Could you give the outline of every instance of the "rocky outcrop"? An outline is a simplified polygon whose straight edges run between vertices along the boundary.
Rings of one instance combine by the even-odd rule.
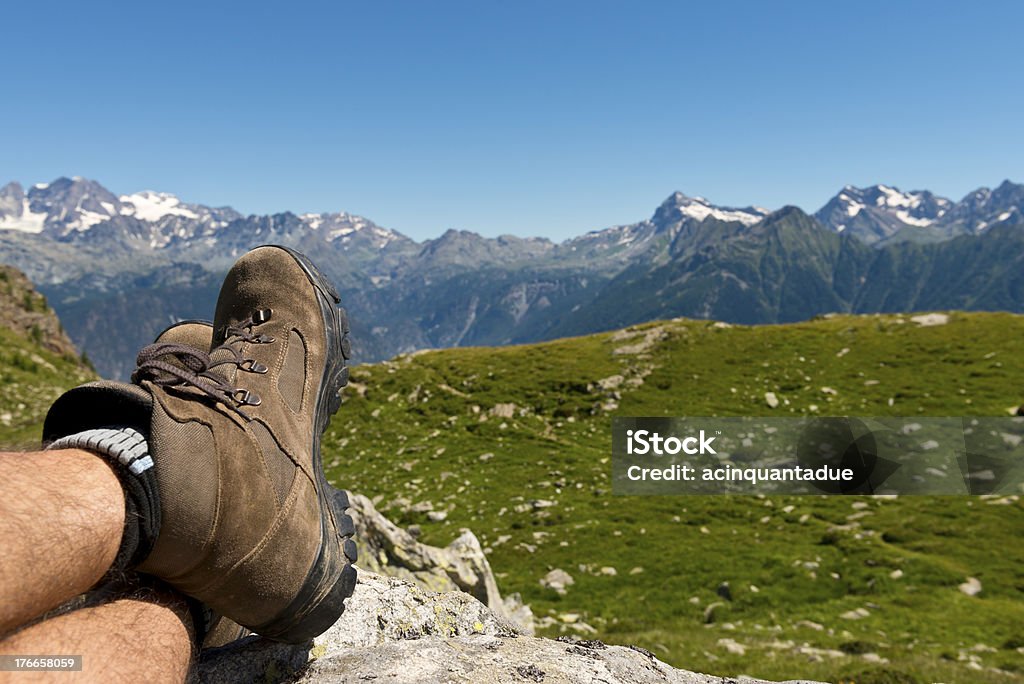
[[[727,682],[758,682],[751,679],[726,679],[674,669],[641,648],[606,645],[598,641],[553,640],[522,635],[511,623],[464,592],[429,592],[401,579],[385,577],[361,569],[358,585],[339,621],[311,644],[288,646],[250,636],[224,648],[205,652],[197,672],[199,682],[352,682],[383,681],[399,684],[426,684],[448,682],[516,683],[531,682],[587,684],[600,682],[609,683],[723,684]]]
[[[397,684],[426,684],[447,682],[520,683],[524,682],[634,684],[653,682],[668,684],[718,684],[759,680],[721,678],[674,669],[642,648],[607,645],[599,641],[562,637],[556,640],[532,637],[532,613],[515,598],[503,599],[482,548],[472,532],[463,528],[459,537],[444,549],[420,543],[414,535],[386,519],[365,496],[350,494],[351,513],[357,526],[361,561],[358,584],[339,621],[312,642],[296,646],[276,643],[252,635],[221,648],[204,651],[196,675],[199,682],[348,682],[385,681]],[[555,582],[572,583],[571,576],[550,575]]]
[[[674,669],[641,648],[609,646],[595,640],[581,641],[566,636],[556,640],[532,637],[532,613],[516,597],[502,598],[479,541],[472,532],[464,528],[457,539],[443,549],[420,543],[414,535],[386,519],[364,495],[350,494],[351,513],[358,529],[361,564],[358,584],[339,621],[311,643],[295,646],[276,643],[253,636],[204,652],[196,675],[201,682],[359,682],[379,680],[397,683],[466,682],[607,682],[655,682],[689,684],[721,683],[723,679]]]
[[[490,565],[476,536],[468,529],[460,529],[460,536],[443,549],[421,543],[408,531],[397,526],[378,512],[372,502],[364,495],[350,494],[350,512],[356,526],[361,566],[373,572],[408,580],[425,589],[438,592],[463,591],[473,596],[499,616],[516,625],[522,633],[533,634],[533,616],[528,606],[524,605],[517,594],[502,598]]]
[[[78,357],[77,350],[64,331],[55,313],[49,306],[44,296],[37,292],[26,276],[20,271],[10,266],[0,265],[0,324],[27,338],[51,352],[66,357]]]

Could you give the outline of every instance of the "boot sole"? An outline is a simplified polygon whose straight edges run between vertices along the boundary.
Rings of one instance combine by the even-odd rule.
[[[355,532],[353,520],[346,512],[349,502],[347,492],[336,489],[327,482],[323,467],[320,445],[322,436],[332,415],[341,407],[340,391],[348,382],[348,368],[346,362],[350,355],[349,328],[344,310],[339,308],[341,299],[336,289],[305,255],[286,247],[272,245],[287,252],[302,269],[318,295],[329,353],[320,384],[315,413],[313,460],[321,514],[321,543],[316,557],[298,594],[279,617],[252,629],[263,636],[290,643],[303,643],[322,633],[337,621],[344,610],[344,600],[352,596],[356,583],[356,570],[352,565],[357,559],[356,544],[352,538]]]

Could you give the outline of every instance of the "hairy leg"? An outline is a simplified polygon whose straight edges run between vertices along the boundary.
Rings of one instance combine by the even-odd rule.
[[[124,494],[118,478],[104,460],[87,451],[69,449],[30,453],[0,453],[0,558],[0,636],[89,589],[108,571],[120,547],[125,518]]]
[[[0,654],[19,655],[82,656],[82,670],[78,672],[36,672],[0,673],[0,682],[6,674],[15,682],[66,680],[111,682],[184,682],[188,675],[194,651],[193,623],[184,598],[171,591],[144,590],[133,598],[125,598],[101,605],[79,609],[35,624],[0,642]]]

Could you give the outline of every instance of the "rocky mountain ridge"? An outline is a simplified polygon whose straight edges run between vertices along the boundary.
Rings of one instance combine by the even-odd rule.
[[[252,234],[329,243],[338,251],[366,257],[371,250],[384,263],[368,265],[369,271],[382,270],[382,264],[393,265],[393,256],[428,262],[439,257],[447,263],[471,258],[474,265],[549,257],[568,261],[583,254],[594,256],[594,249],[616,253],[616,248],[643,241],[653,229],[679,223],[699,223],[707,219],[753,226],[773,212],[761,207],[720,207],[701,197],[690,197],[678,191],[669,196],[646,221],[593,231],[557,244],[543,238],[484,238],[468,231],[450,229],[439,237],[420,243],[365,218],[343,212],[294,214],[288,211],[268,216],[244,216],[230,207],[212,207],[184,202],[171,193],[147,191],[117,196],[92,179],[62,177],[48,183],[37,183],[26,190],[16,181],[0,188],[0,228],[75,244],[114,241],[141,253],[158,252],[169,258],[196,258],[210,251],[220,256],[240,246],[247,250]],[[919,239],[931,241],[980,232],[1002,222],[1020,223],[1024,209],[1024,186],[1005,181],[995,189],[979,188],[957,202],[923,191],[904,192],[883,184],[860,188],[847,185],[813,215],[822,225],[837,232],[847,232],[868,243],[884,242],[908,228],[921,228]],[[914,239],[908,232],[901,239]]]
[[[645,221],[598,230],[557,244],[543,238],[485,237],[455,229],[421,243],[356,215],[337,213],[243,216],[230,209],[188,204],[171,195],[148,192],[116,196],[92,180],[63,178],[28,189],[9,183],[0,194],[0,261],[22,268],[53,304],[74,340],[107,377],[127,377],[137,351],[169,323],[184,318],[210,318],[221,277],[238,256],[259,243],[281,243],[311,254],[340,288],[353,321],[357,360],[372,361],[423,348],[520,343],[610,329],[651,319],[684,316],[748,323],[789,322],[833,311],[863,312],[949,308],[1024,310],[1024,289],[1018,278],[1024,186],[1005,182],[994,190],[980,189],[957,204],[926,192],[904,193],[887,185],[863,189],[847,187],[813,217],[796,208],[719,207],[702,198],[673,193]]]
[[[838,232],[847,231],[864,242],[878,246],[901,241],[924,242],[937,242],[950,239],[959,235],[975,235],[1002,223],[1021,224],[1024,208],[1024,187],[1006,180],[995,189],[981,188],[970,193],[958,202],[923,191],[902,192],[897,188],[879,184],[866,188],[856,188],[848,185],[814,215],[824,225]]]

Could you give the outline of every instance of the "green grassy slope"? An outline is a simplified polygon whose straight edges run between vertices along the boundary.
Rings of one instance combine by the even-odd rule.
[[[62,393],[71,387],[95,379],[95,374],[83,365],[77,357],[56,354],[45,349],[35,342],[5,327],[0,327],[0,449],[38,448],[41,437],[42,420],[51,403]]]
[[[770,497],[614,497],[610,491],[610,418],[614,415],[1002,415],[1024,397],[1024,317],[999,314],[952,314],[948,325],[920,327],[905,316],[843,316],[784,326],[729,327],[698,320],[645,324],[619,332],[518,347],[457,349],[403,356],[391,362],[356,368],[342,408],[325,437],[324,453],[333,482],[376,498],[387,515],[401,523],[421,525],[425,541],[444,545],[465,525],[481,536],[504,593],[521,592],[550,635],[568,633],[643,646],[673,665],[725,675],[743,673],[771,678],[803,677],[864,682],[1024,682],[1024,511],[1017,497]],[[0,445],[36,443],[44,410],[61,391],[93,376],[72,358],[49,353],[24,336],[0,328]],[[563,596],[541,586],[538,580],[555,567],[576,579]],[[957,589],[970,576],[982,581],[982,593],[969,597]],[[773,411],[763,399],[772,390],[783,403]],[[729,582],[732,601],[717,595],[720,583]]]
[[[0,449],[37,448],[40,442],[42,420],[51,403],[66,389],[95,378],[95,374],[67,337],[59,321],[44,297],[35,290],[24,274],[12,267],[0,264]]]
[[[923,328],[903,316],[842,316],[783,326],[727,327],[703,321],[656,322],[613,333],[518,347],[470,348],[422,353],[356,369],[343,406],[327,433],[324,453],[333,482],[376,498],[385,513],[400,523],[421,525],[426,542],[445,544],[464,526],[475,530],[486,547],[503,592],[520,592],[552,635],[565,631],[643,646],[674,665],[713,673],[867,681],[1017,682],[1024,678],[1024,510],[1016,497],[905,497],[898,499],[851,497],[615,497],[609,491],[611,415],[1003,415],[1024,397],[1024,317],[1000,314],[952,314],[949,324]],[[566,570],[576,581],[562,596],[538,582],[552,567]],[[969,576],[980,580],[984,590],[974,597],[957,590]],[[763,399],[772,390],[783,403],[773,411]],[[722,581],[730,583],[731,602],[716,595]],[[428,517],[428,508],[448,514],[442,522]]]

